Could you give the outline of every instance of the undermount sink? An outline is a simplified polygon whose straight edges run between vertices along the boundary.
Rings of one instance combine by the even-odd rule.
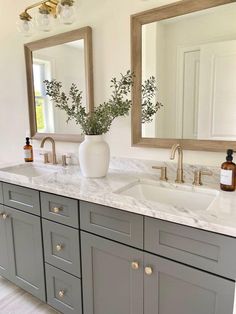
[[[189,186],[169,185],[160,183],[136,182],[118,191],[118,193],[123,195],[130,196],[136,199],[149,201],[156,202],[164,204],[176,207],[174,208],[185,210],[183,209],[196,211],[197,210],[206,210],[214,200],[217,196],[219,192],[216,190],[197,188],[193,189]]]
[[[18,175],[24,176],[30,178],[32,178],[50,174],[55,173],[59,170],[55,169],[55,166],[48,166],[29,164],[22,164],[20,165],[12,166],[0,169],[1,172]]]

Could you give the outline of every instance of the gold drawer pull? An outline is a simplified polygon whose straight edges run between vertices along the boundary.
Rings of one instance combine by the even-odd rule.
[[[59,213],[62,209],[58,207],[55,207],[51,210],[55,213]]]
[[[65,293],[65,291],[64,290],[60,290],[58,293],[59,297],[62,298],[64,297]]]
[[[57,244],[56,247],[56,251],[59,252],[63,249],[63,244]]]
[[[5,220],[10,216],[8,214],[4,213],[0,213],[0,217],[4,220]]]
[[[132,261],[131,266],[133,270],[138,270],[139,268],[139,263],[137,262],[133,262]]]
[[[145,271],[146,275],[150,276],[151,274],[152,276],[153,271],[151,267],[149,266],[147,267],[145,267]]]

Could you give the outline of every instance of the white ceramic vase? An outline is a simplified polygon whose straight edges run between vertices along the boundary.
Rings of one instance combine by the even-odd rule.
[[[109,166],[110,156],[110,152],[109,145],[104,140],[102,135],[85,135],[85,140],[80,144],[79,149],[79,159],[81,171],[84,177],[93,178],[100,178],[106,176]]]

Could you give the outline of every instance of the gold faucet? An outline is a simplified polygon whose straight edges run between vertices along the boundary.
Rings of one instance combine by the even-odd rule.
[[[52,164],[56,165],[57,164],[56,153],[55,144],[55,140],[51,137],[44,137],[42,140],[40,147],[43,148],[46,141],[50,141],[52,145]]]
[[[170,159],[174,161],[176,150],[178,151],[178,165],[176,178],[175,182],[178,183],[184,183],[183,176],[183,151],[181,146],[179,145],[181,144],[174,144],[171,149],[171,154]]]

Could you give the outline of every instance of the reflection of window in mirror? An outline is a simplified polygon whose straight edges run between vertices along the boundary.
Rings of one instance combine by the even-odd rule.
[[[52,47],[46,48],[33,52],[33,64],[34,62],[33,70],[35,93],[35,97],[37,129],[39,133],[75,134],[80,132],[79,127],[75,122],[71,121],[66,124],[67,116],[65,112],[55,107],[47,95],[45,97],[45,90],[43,81],[46,79],[50,80],[55,79],[61,83],[66,94],[67,94],[72,83],[76,84],[82,92],[82,98],[84,106],[86,106],[86,93],[85,74],[84,51],[84,39],[74,41]]]
[[[52,63],[44,57],[42,57],[33,59],[33,73],[34,85],[35,97],[36,115],[36,119],[37,129],[39,133],[51,133],[55,132],[54,121],[53,111],[52,104],[48,100],[48,98],[45,93],[45,87],[43,81],[46,79],[51,80],[52,74]]]
[[[81,128],[72,121],[67,122],[67,116],[65,112],[56,108],[48,96],[45,95],[45,86],[43,82],[45,79],[50,81],[54,79],[61,82],[63,91],[67,94],[73,82],[82,93],[82,99],[86,112],[92,112],[94,105],[93,78],[92,36],[92,28],[88,26],[35,41],[24,45],[25,53],[29,109],[30,127],[31,137],[37,139],[41,139],[45,136],[52,134],[55,139],[63,141],[81,142],[83,139]]]

